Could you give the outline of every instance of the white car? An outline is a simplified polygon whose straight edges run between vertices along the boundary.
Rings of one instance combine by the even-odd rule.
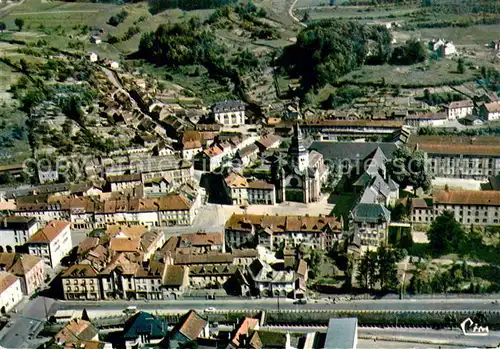
[[[215,311],[217,309],[213,307],[209,307],[205,309],[205,312]]]

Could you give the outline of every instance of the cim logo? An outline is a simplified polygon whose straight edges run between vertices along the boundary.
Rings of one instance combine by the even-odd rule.
[[[489,330],[488,326],[480,326],[476,323],[474,323],[470,318],[466,318],[460,325],[462,331],[465,336],[488,336],[489,332]]]

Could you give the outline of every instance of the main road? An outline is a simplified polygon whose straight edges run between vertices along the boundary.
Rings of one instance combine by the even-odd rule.
[[[140,310],[148,311],[181,312],[193,309],[201,311],[211,306],[217,310],[277,310],[279,305],[279,310],[334,310],[357,311],[500,311],[500,305],[496,304],[491,300],[485,299],[434,299],[396,300],[364,300],[343,302],[334,304],[326,300],[312,301],[302,305],[294,304],[291,299],[260,299],[256,300],[238,299],[216,300],[185,300],[159,301],[101,301],[97,302],[89,301],[57,301],[54,309],[69,310],[84,310],[98,312],[120,312],[128,306],[136,306]]]

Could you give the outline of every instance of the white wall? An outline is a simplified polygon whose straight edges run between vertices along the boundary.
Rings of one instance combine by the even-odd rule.
[[[0,294],[0,309],[4,307],[6,312],[8,312],[18,303],[22,300],[23,294],[21,288],[21,284],[19,278],[15,282]]]

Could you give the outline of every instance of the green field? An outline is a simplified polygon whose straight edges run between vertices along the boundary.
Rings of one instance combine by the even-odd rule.
[[[383,65],[381,66],[364,66],[344,76],[341,81],[360,83],[380,83],[384,78],[386,84],[391,84],[405,86],[431,86],[448,84],[452,84],[458,80],[463,81],[471,81],[477,78],[477,70],[467,69],[464,74],[460,74],[456,73],[457,63],[450,59],[438,59],[438,60],[425,63],[408,66]]]

